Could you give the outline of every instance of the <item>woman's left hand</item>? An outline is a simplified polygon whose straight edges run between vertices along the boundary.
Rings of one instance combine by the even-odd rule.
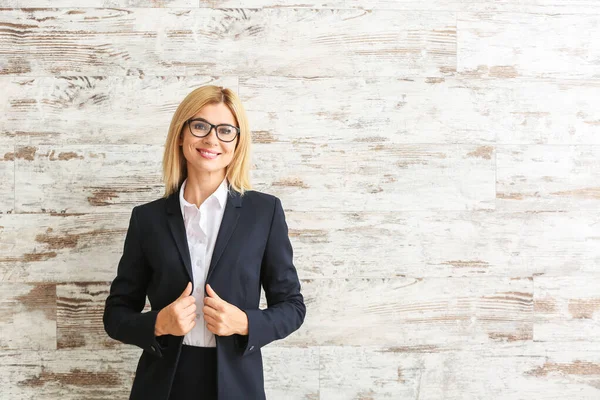
[[[248,322],[246,313],[234,305],[227,302],[220,298],[214,290],[207,284],[207,289],[208,297],[204,297],[204,305],[203,309],[204,317],[207,323],[207,328],[214,334],[221,336],[229,336],[235,334],[248,335]]]

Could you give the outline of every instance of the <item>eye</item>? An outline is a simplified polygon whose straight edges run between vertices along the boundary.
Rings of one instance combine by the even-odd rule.
[[[194,122],[193,126],[191,126],[195,129],[198,129],[203,130],[208,129],[208,125],[206,123],[200,122]]]
[[[228,127],[220,127],[219,129],[219,133],[225,135],[229,135],[235,132],[234,131],[232,128]]]

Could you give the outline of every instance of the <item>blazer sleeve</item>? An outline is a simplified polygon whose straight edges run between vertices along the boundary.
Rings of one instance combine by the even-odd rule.
[[[273,341],[284,338],[299,328],[305,319],[306,309],[296,269],[293,263],[293,250],[288,235],[288,228],[280,199],[275,196],[274,210],[269,234],[266,245],[261,267],[261,283],[265,291],[268,308],[264,309],[243,309],[248,318],[248,335],[240,335],[240,345],[243,349],[243,356],[253,353]]]
[[[154,332],[158,310],[153,310],[142,313],[146,299],[146,292],[151,272],[141,246],[141,233],[137,223],[136,206],[132,211],[124,244],[123,253],[118,264],[117,275],[111,283],[109,294],[105,302],[103,322],[106,333],[112,338],[126,344],[135,345],[152,354],[161,357],[165,347],[160,345]]]

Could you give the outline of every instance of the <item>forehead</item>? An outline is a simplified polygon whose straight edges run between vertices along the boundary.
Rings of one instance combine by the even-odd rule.
[[[192,118],[202,118],[213,124],[227,124],[236,125],[235,118],[233,114],[225,104],[220,103],[218,104],[208,104],[203,107],[199,112],[195,114]]]

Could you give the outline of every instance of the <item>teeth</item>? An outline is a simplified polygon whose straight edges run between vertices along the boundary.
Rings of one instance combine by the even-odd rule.
[[[209,153],[204,151],[200,151],[202,154],[210,156],[215,156],[218,154],[213,153]]]

